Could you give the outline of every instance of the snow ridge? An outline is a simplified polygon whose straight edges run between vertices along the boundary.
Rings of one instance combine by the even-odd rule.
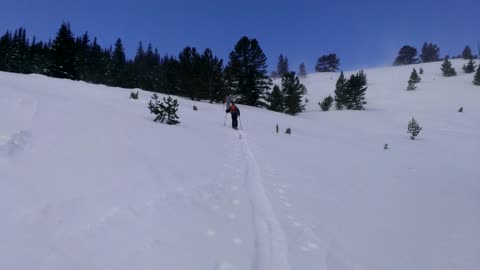
[[[251,150],[244,132],[238,131],[238,137],[242,143],[244,155],[247,160],[247,170],[245,176],[245,180],[253,211],[253,219],[255,231],[255,250],[254,259],[252,263],[252,270],[291,270],[288,260],[288,249],[285,234],[278,220],[275,215],[272,205],[266,194],[262,183],[263,181],[257,162]]]

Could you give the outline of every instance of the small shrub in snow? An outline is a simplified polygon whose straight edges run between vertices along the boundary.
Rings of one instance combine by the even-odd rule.
[[[410,133],[411,135],[410,137],[413,141],[418,134],[419,134],[422,129],[419,125],[415,120],[413,117],[412,120],[409,122],[408,127],[407,133]]]
[[[419,73],[421,76],[424,72],[422,68],[419,69]]]
[[[446,57],[441,67],[441,71],[442,71],[444,76],[449,77],[455,76],[456,75],[456,71],[455,70],[452,66],[451,62],[448,59],[448,57]]]
[[[291,135],[291,128],[287,128],[285,133]]]
[[[323,102],[319,102],[319,105],[322,111],[328,111],[332,105],[333,101],[333,99],[330,95],[324,99]]]
[[[159,121],[163,123],[167,123],[169,125],[174,125],[180,123],[177,119],[179,118],[176,113],[178,109],[178,101],[170,97],[166,98],[164,97],[162,102],[158,100],[158,96],[155,94],[152,95],[152,100],[149,102],[148,107],[151,113],[156,115],[155,122]]]
[[[276,133],[279,133],[279,127],[277,123],[276,126]]]
[[[193,104],[193,109],[194,111],[198,111],[198,108],[194,105]]]
[[[407,91],[412,91],[416,89],[416,85],[415,82],[414,82],[411,80],[408,81]]]
[[[384,150],[388,150],[389,149],[388,144],[385,144],[384,146]]]
[[[463,112],[463,107],[460,107],[458,111],[459,112]]]
[[[130,99],[138,100],[139,96],[139,92],[138,91],[136,92],[131,92],[130,95]]]
[[[463,65],[463,69],[466,74],[475,72],[475,70],[476,66],[474,61],[472,60],[474,59],[470,59],[468,63],[466,64],[468,65]]]

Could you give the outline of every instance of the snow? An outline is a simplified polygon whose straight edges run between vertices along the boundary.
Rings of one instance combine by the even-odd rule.
[[[224,105],[203,103],[179,98],[181,125],[171,126],[153,122],[146,105],[151,94],[140,89],[140,101],[128,100],[130,90],[50,78],[38,75],[24,75],[0,72],[0,215],[3,220],[0,230],[0,269],[252,269],[411,270],[476,269],[480,267],[480,169],[477,164],[480,151],[480,87],[472,85],[473,74],[464,74],[460,67],[467,61],[452,60],[459,76],[448,78],[441,76],[441,62],[408,66],[365,69],[369,84],[366,111],[335,111],[321,112],[317,103],[333,93],[338,73],[309,74],[303,81],[309,90],[307,111],[295,117],[240,105],[243,130],[236,131],[224,126]],[[412,67],[425,70],[415,91],[405,91]],[[408,122],[413,116],[424,129],[413,142],[406,132]],[[287,127],[292,129],[292,135],[283,134]],[[274,133],[277,122],[280,127],[280,134]]]

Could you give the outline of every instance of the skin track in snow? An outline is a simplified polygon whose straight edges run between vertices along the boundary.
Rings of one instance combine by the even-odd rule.
[[[272,205],[267,196],[263,184],[263,180],[257,163],[248,143],[246,133],[239,131],[238,135],[243,147],[244,155],[247,159],[246,178],[246,184],[252,206],[253,218],[255,233],[255,252],[252,264],[252,270],[291,270],[288,260],[288,249],[284,232],[280,224],[275,215]]]

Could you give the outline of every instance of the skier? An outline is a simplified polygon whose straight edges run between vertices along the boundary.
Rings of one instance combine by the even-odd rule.
[[[238,123],[237,119],[240,115],[240,111],[233,101],[232,101],[230,106],[231,107],[227,108],[226,113],[231,113],[232,121],[232,128],[234,129],[238,129]]]

